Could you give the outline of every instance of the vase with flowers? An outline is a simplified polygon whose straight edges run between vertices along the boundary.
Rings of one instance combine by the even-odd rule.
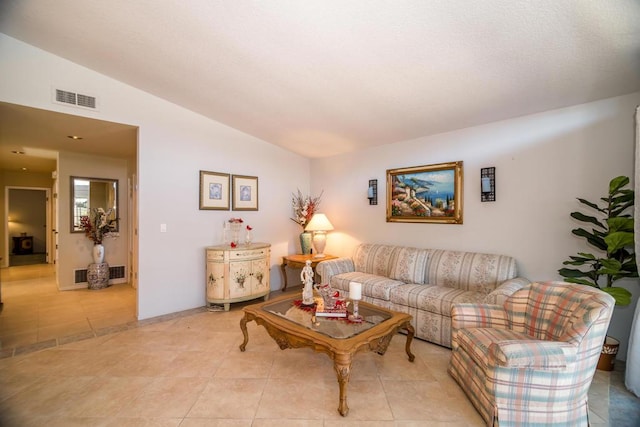
[[[291,219],[302,227],[303,231],[300,236],[301,249],[303,254],[310,254],[312,246],[312,233],[308,232],[305,232],[304,229],[311,219],[314,213],[318,210],[323,192],[318,197],[304,196],[298,188],[297,193],[292,195],[292,206],[294,213],[294,217]]]
[[[239,244],[240,236],[240,232],[242,225],[244,221],[240,218],[232,218],[228,220],[228,225],[230,229],[231,234],[230,241],[230,245],[235,248]]]
[[[82,216],[80,220],[80,226],[84,231],[86,236],[94,243],[93,254],[94,263],[98,264],[104,262],[104,252],[103,239],[110,237],[117,237],[116,228],[117,219],[110,217],[113,211],[111,208],[106,211],[102,208],[92,208],[90,215]]]

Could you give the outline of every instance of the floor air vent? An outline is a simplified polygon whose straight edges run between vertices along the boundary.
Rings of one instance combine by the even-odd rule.
[[[77,106],[85,108],[95,109],[97,108],[96,97],[88,95],[76,93],[59,89],[55,89],[55,102],[64,104]]]
[[[74,283],[86,283],[87,281],[87,271],[88,270],[85,269],[81,270],[75,270],[75,278]]]
[[[123,266],[116,266],[114,267],[110,267],[109,272],[110,270],[110,279],[118,279],[125,278],[125,267]]]

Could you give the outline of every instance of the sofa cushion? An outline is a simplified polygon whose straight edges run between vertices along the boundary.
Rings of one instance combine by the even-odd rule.
[[[394,288],[405,284],[403,282],[391,279],[387,277],[359,272],[351,272],[332,276],[330,285],[334,288],[348,292],[349,286],[349,282],[354,281],[362,284],[362,295],[380,300],[389,301],[390,295],[390,291]]]
[[[426,268],[428,260],[429,250],[406,247],[399,247],[396,252],[396,258],[392,266],[390,274],[390,278],[408,283],[424,283]]]
[[[425,283],[478,292],[488,295],[501,283],[509,279],[515,278],[517,274],[515,259],[509,256],[445,250],[435,250],[430,253],[427,270],[427,279]]]
[[[486,295],[476,292],[457,289],[441,286],[413,284],[409,284],[396,287],[391,289],[390,296],[391,302],[396,305],[402,305],[450,317],[453,303],[479,303],[484,301]]]
[[[391,277],[391,270],[395,260],[394,259],[395,254],[400,247],[396,246],[383,245],[379,244],[361,244],[355,250],[353,258],[355,271],[381,276]]]

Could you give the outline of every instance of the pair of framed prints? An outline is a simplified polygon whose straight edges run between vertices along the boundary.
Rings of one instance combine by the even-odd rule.
[[[232,175],[224,173],[205,171],[200,170],[200,194],[199,198],[200,206],[200,210],[229,210],[231,202],[231,210],[242,211],[258,211],[258,177],[241,175]]]

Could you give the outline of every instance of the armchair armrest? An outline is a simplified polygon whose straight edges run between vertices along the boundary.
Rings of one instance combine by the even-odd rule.
[[[353,261],[348,258],[338,258],[335,259],[324,261],[319,262],[316,267],[316,271],[320,276],[323,283],[329,284],[332,276],[343,273],[351,272],[355,272],[355,267]]]
[[[489,348],[489,365],[494,365],[511,368],[529,368],[547,370],[558,370],[565,369],[569,365],[576,362],[577,358],[577,346],[562,342],[533,340],[514,340],[492,343]]]
[[[451,312],[452,324],[452,328],[456,329],[467,328],[494,328],[506,329],[508,322],[507,315],[502,306],[493,304],[457,303],[453,305]]]
[[[532,282],[528,279],[521,277],[515,277],[517,278],[510,279],[503,282],[494,290],[488,294],[484,301],[485,303],[503,305],[507,298],[518,290]]]
[[[465,328],[492,328],[507,329],[508,321],[506,313],[502,306],[491,304],[461,303],[457,303],[453,305],[451,312],[451,343],[454,350],[458,347],[458,340],[457,338],[458,330]]]

